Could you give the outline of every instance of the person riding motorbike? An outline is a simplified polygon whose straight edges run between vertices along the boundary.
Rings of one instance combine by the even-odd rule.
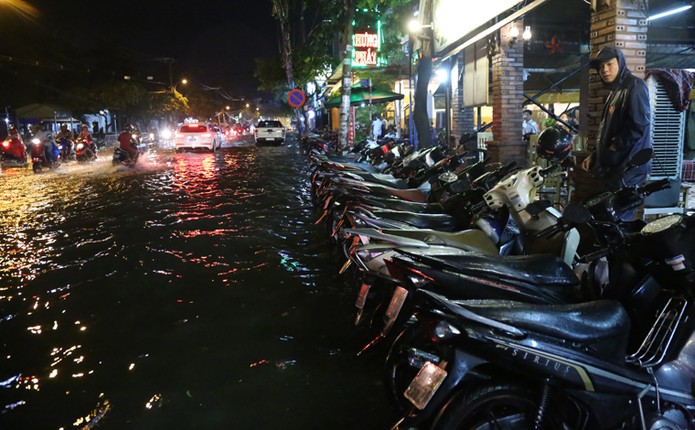
[[[96,143],[87,125],[88,124],[82,124],[81,131],[76,138],[76,142],[82,142],[87,145],[88,150],[92,152],[94,156],[94,158],[98,158],[97,153],[97,148]]]
[[[56,162],[60,153],[60,150],[54,140],[52,132],[46,129],[46,127],[43,123],[41,126],[41,130],[36,133],[32,139],[33,143],[31,151],[32,155],[32,158],[39,158],[46,165],[51,165]]]
[[[11,124],[8,136],[5,142],[2,149],[3,157],[8,156],[17,160],[23,163],[26,161],[26,147],[23,141],[21,136],[15,126]]]
[[[128,153],[133,163],[137,161],[139,155],[139,151],[137,147],[137,139],[133,136],[134,128],[132,125],[127,125],[122,132],[118,135],[119,147],[120,149]]]
[[[74,137],[73,133],[68,128],[66,124],[62,124],[59,131],[54,135],[56,142],[61,146],[61,154],[63,158],[67,159],[74,155],[74,147],[73,143]]]

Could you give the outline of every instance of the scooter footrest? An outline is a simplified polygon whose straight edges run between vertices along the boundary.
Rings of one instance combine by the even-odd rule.
[[[644,368],[652,367],[660,365],[664,359],[671,343],[676,333],[676,329],[686,313],[687,301],[680,298],[671,298],[664,307],[638,350],[634,353],[626,357],[626,361]]]

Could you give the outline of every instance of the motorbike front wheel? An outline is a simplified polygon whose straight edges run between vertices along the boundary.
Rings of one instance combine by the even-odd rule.
[[[496,383],[492,381],[480,386],[470,387],[455,398],[434,424],[433,429],[438,430],[445,430],[464,429],[469,430],[493,428],[503,430],[529,430],[534,428],[534,420],[538,412],[538,404],[539,394],[521,385],[504,383]],[[543,428],[552,429],[562,428],[550,417],[546,417]],[[551,411],[555,408],[547,408]]]

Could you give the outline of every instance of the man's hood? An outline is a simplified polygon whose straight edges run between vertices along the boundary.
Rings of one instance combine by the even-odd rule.
[[[609,84],[604,83],[605,86],[612,89],[617,88],[624,79],[630,72],[627,68],[625,58],[623,52],[612,46],[607,46],[602,48],[594,58],[590,61],[590,67],[594,69],[598,72],[601,64],[605,61],[613,58],[617,58],[619,65],[619,72],[617,78],[613,83]]]

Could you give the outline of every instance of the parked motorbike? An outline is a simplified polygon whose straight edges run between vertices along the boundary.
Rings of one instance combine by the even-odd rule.
[[[583,304],[545,306],[520,294],[494,287],[507,283],[503,278],[488,287],[493,294],[503,293],[502,298],[515,301],[484,300],[459,302],[477,306],[487,302],[486,309],[514,309],[506,316],[494,320],[506,323],[517,317],[524,321],[518,325],[528,328],[528,320],[534,319],[538,325],[533,329],[542,331],[541,336],[546,343],[554,330],[557,338],[549,341],[554,347],[547,350],[530,353],[529,357],[548,357],[557,352],[557,344],[576,349],[574,356],[560,358],[566,362],[576,362],[576,352],[591,354],[618,350],[615,363],[622,363],[621,354],[627,351],[640,351],[628,357],[627,362],[633,365],[650,361],[655,367],[654,354],[665,357],[667,346],[663,342],[670,343],[675,333],[674,315],[683,315],[690,306],[694,275],[692,270],[693,254],[690,244],[695,233],[695,219],[678,215],[654,221],[635,231],[633,222],[626,227],[623,223],[594,219],[590,223],[603,239],[600,243],[604,248],[584,256],[582,261],[595,261],[607,255],[610,263],[610,281],[605,285],[590,283],[582,285]],[[401,331],[387,358],[387,385],[391,399],[405,411],[411,408],[406,421],[415,423],[438,422],[433,428],[451,428],[453,409],[448,409],[471,384],[453,370],[453,376],[444,378],[441,386],[425,395],[427,399],[414,408],[413,398],[405,394],[414,377],[427,362],[453,361],[447,369],[459,369],[469,365],[455,362],[462,341],[466,348],[472,345],[467,336],[452,336],[453,343],[438,340],[432,333],[435,327],[449,322],[441,307],[442,302],[451,304],[456,295],[444,299],[443,294],[450,294],[446,287],[434,292],[432,282],[418,282],[417,279],[432,281],[439,285],[446,284],[436,272],[404,261],[394,261],[393,265],[418,302],[415,322]],[[637,423],[624,421],[604,427],[604,417],[599,417],[597,423],[588,421],[590,415],[598,412],[585,410],[580,418],[587,425],[567,425],[568,428],[653,428],[635,427]],[[630,205],[633,199],[603,197],[600,201],[603,213],[619,214],[624,209],[618,203]],[[631,187],[631,194],[642,197],[668,186],[665,181],[658,181],[643,187]],[[611,338],[603,331],[616,320],[627,321],[627,328],[618,330],[620,336]],[[457,272],[451,260],[440,262],[442,274]],[[525,428],[532,425],[525,421],[511,420],[511,428]],[[475,277],[475,267],[459,268],[459,272]],[[590,401],[607,402],[617,400],[604,394]],[[473,333],[468,327],[456,325],[457,333]],[[542,345],[539,339],[524,335],[532,345]],[[596,383],[598,377],[590,372],[583,377]],[[631,377],[638,379],[639,369],[630,368]],[[593,357],[590,366],[606,367]],[[507,363],[513,370],[522,367],[523,363]],[[615,197],[628,194],[625,189],[611,194]],[[521,355],[529,354],[530,349],[520,349],[516,352]],[[546,421],[547,428],[555,428],[553,421]],[[459,308],[449,306],[460,318]],[[554,404],[552,410],[562,409],[562,405]],[[529,375],[530,369],[524,369],[524,379]],[[614,371],[625,376],[625,369]],[[431,305],[432,296],[439,305]],[[521,293],[520,285],[512,285]],[[630,395],[625,391],[617,397]],[[570,303],[564,299],[556,303]],[[430,261],[428,267],[436,267]],[[475,298],[490,298],[482,295]],[[537,272],[527,272],[536,276]]]
[[[423,336],[430,336],[435,353],[420,352],[409,356],[422,361],[422,366],[402,393],[417,410],[425,410],[431,401],[441,405],[431,425],[435,429],[531,428],[626,429],[691,429],[695,424],[694,370],[692,364],[695,349],[692,285],[692,266],[679,275],[684,282],[669,286],[668,298],[653,318],[651,314],[639,316],[651,320],[651,327],[637,351],[628,348],[632,331],[631,318],[619,301],[603,300],[579,304],[546,306],[506,301],[467,301],[455,303],[439,295],[422,290],[429,300],[429,311],[422,324]],[[646,226],[642,233],[655,236],[670,231],[687,230],[680,216]],[[450,394],[446,399],[434,397],[446,392]]]

